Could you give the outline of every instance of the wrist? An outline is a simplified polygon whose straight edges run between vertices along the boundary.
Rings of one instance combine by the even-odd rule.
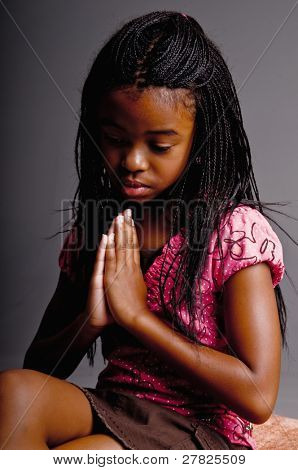
[[[104,329],[105,329],[106,325],[97,325],[93,323],[89,319],[88,313],[84,310],[80,315],[83,327],[84,333],[88,335],[89,336],[98,337]]]
[[[117,320],[117,322],[120,326],[128,328],[131,327],[136,324],[136,323],[140,318],[141,317],[151,315],[151,313],[149,310],[147,305],[142,305],[133,309],[133,313],[124,314],[121,315],[121,321]]]

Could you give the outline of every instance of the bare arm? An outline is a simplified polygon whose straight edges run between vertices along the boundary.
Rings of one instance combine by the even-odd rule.
[[[148,310],[142,312],[124,327],[174,367],[181,376],[187,377],[202,390],[209,392],[218,397],[219,402],[224,403],[245,419],[258,424],[265,422],[271,416],[277,396],[280,376],[281,348],[281,340],[278,313],[269,266],[265,262],[241,270],[234,274],[225,284],[224,299],[224,312],[226,337],[232,350],[231,355],[192,342],[182,334],[174,331],[164,322]]]
[[[32,369],[64,379],[71,375],[83,358],[90,346],[97,338],[100,334],[103,328],[94,328],[87,323],[87,317],[84,310],[84,297],[70,282],[65,274],[61,270],[57,287],[55,292],[45,312],[38,330],[30,346],[25,355],[23,368]]]

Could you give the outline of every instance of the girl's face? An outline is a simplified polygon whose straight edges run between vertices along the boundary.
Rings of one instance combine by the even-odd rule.
[[[154,199],[177,181],[187,163],[195,131],[195,109],[185,93],[184,89],[174,90],[158,87],[146,88],[142,93],[131,87],[130,88],[114,90],[102,97],[98,111],[99,135],[99,145],[106,159],[104,163],[111,180],[112,186],[121,193],[123,199],[133,199],[140,202]],[[129,188],[124,185],[123,178],[138,181],[148,187],[141,189]]]

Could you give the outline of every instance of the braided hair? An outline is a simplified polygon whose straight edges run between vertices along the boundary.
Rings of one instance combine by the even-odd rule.
[[[175,310],[185,298],[191,320],[195,319],[194,302],[194,289],[196,278],[200,279],[206,258],[210,234],[216,229],[220,250],[219,224],[223,216],[241,203],[256,207],[264,215],[263,210],[275,210],[267,206],[285,203],[267,203],[260,201],[251,161],[251,151],[243,123],[240,107],[232,77],[218,47],[208,38],[200,25],[193,17],[174,11],[154,11],[128,21],[106,41],[93,62],[83,87],[81,101],[81,115],[75,145],[75,161],[79,182],[72,205],[76,226],[84,228],[86,234],[93,237],[95,229],[92,216],[84,217],[88,210],[88,201],[97,201],[100,215],[113,192],[98,146],[98,134],[96,114],[100,97],[111,90],[135,86],[140,91],[150,87],[166,87],[173,90],[173,96],[183,100],[188,109],[194,111],[196,131],[187,166],[178,181],[167,195],[179,202],[175,207],[171,237],[178,229],[178,221],[189,220],[186,235],[188,242],[184,248],[173,288],[172,301]],[[77,271],[79,276],[84,272],[86,287],[91,276],[96,250],[84,250],[80,252]],[[283,347],[288,347],[286,339],[286,327],[287,313],[280,286],[274,288],[278,308]],[[170,320],[190,339],[196,343],[201,343],[192,327],[183,323],[175,314]],[[189,250],[189,240],[200,239],[200,250]],[[91,345],[87,355],[93,366],[96,342]],[[99,216],[98,234],[104,233],[106,229],[104,218]],[[160,287],[161,299],[166,316],[167,311],[163,296],[162,279],[160,275]],[[179,298],[175,297],[180,276],[184,276]],[[186,213],[183,202],[196,201]],[[219,305],[223,295],[223,286],[218,294]],[[79,203],[78,208],[74,207],[77,199]]]

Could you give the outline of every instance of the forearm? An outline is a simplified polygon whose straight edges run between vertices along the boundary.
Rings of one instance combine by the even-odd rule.
[[[151,349],[155,351],[166,363],[171,365],[176,372],[187,379],[200,390],[209,392],[218,398],[219,403],[223,403],[244,418],[255,423],[264,421],[264,410],[266,406],[255,375],[249,367],[237,358],[211,348],[194,343],[183,335],[175,331],[158,317],[148,310],[143,314],[136,316],[134,320],[124,327]]]
[[[92,343],[97,339],[104,327],[101,329],[91,327],[86,321],[86,316],[83,312],[76,317],[74,321],[57,334],[51,337],[33,341],[28,350],[24,358],[23,368],[33,369],[51,375],[64,379],[71,375],[81,361]]]

